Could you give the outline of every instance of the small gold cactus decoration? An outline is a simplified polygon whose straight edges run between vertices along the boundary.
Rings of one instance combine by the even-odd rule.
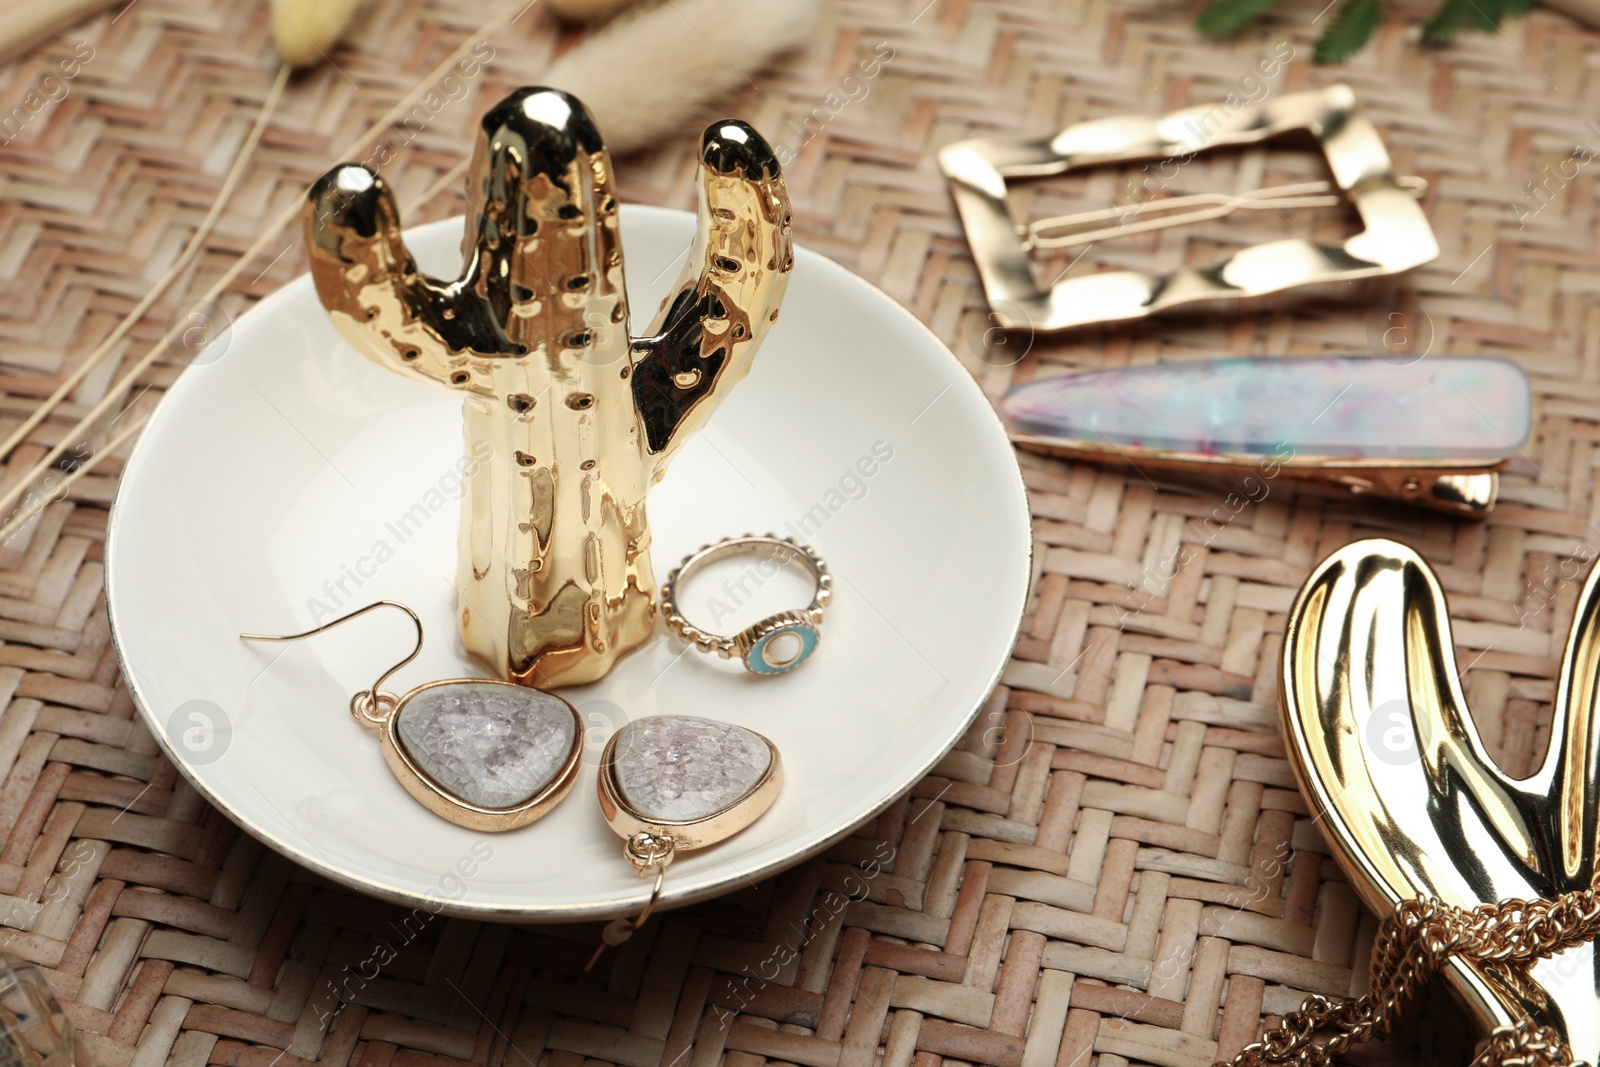
[[[1364,540],[1341,549],[1315,568],[1287,618],[1282,665],[1283,718],[1291,761],[1336,858],[1367,905],[1425,931],[1414,959],[1443,962],[1443,974],[1497,1047],[1547,1045],[1594,1064],[1600,1045],[1600,973],[1593,936],[1597,856],[1600,852],[1600,720],[1595,709],[1600,676],[1600,568],[1592,572],[1578,599],[1556,687],[1547,754],[1529,777],[1513,779],[1498,767],[1484,746],[1461,690],[1446,603],[1438,578],[1419,554],[1390,540]],[[1388,1018],[1393,1003],[1416,989],[1417,965],[1392,921],[1374,953],[1375,982],[1366,1003],[1333,1010],[1321,1024],[1352,1035],[1354,1019]],[[1298,1035],[1279,1048],[1246,1050],[1245,1063],[1277,1062],[1300,1050]],[[1504,1062],[1562,1063],[1554,1052]],[[1426,931],[1457,930],[1448,941]],[[1307,1019],[1323,1010],[1308,1001]]]
[[[333,321],[358,350],[384,367],[462,393],[467,449],[488,461],[469,465],[463,500],[457,583],[465,647],[511,681],[540,686],[590,683],[652,635],[656,611],[645,497],[679,448],[744,374],[777,314],[793,260],[791,212],[780,167],[769,145],[747,124],[729,119],[709,126],[700,143],[699,229],[684,273],[642,337],[631,337],[612,163],[589,112],[569,93],[524,87],[483,117],[469,176],[463,274],[451,281],[421,275],[404,244],[394,198],[378,173],[353,163],[337,167],[314,183],[303,215],[316,290]]]

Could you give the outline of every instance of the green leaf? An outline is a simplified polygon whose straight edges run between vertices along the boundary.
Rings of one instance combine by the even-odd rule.
[[[1338,63],[1361,49],[1367,42],[1379,23],[1381,16],[1381,0],[1343,0],[1315,47],[1314,58],[1317,63]]]
[[[1484,32],[1494,32],[1505,18],[1524,15],[1532,8],[1532,0],[1465,0],[1474,22]]]
[[[1233,34],[1254,17],[1272,6],[1275,0],[1210,0],[1197,17],[1196,25],[1201,32],[1212,37],[1224,37]]]
[[[1495,30],[1500,20],[1503,6],[1501,0],[1467,0],[1474,21],[1482,32],[1491,32]]]
[[[1463,16],[1469,13],[1471,0],[1443,0],[1440,6],[1424,26],[1422,32],[1422,43],[1430,45],[1437,45],[1446,41],[1453,32]]]

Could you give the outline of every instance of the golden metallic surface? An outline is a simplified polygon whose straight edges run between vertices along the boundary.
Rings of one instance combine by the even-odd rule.
[[[677,852],[688,851],[719,843],[753,823],[771,807],[781,789],[784,777],[781,756],[775,745],[763,735],[756,733],[769,750],[770,760],[766,771],[747,793],[726,807],[702,818],[688,821],[655,820],[633,809],[628,803],[616,778],[616,748],[620,732],[611,737],[603,751],[597,783],[601,812],[610,828],[624,840],[624,855],[643,873],[665,867]]]
[[[1498,472],[1507,462],[1498,458],[1438,459],[1294,455],[1281,458],[1271,455],[1139,450],[1136,454],[1114,444],[1011,432],[1011,440],[1017,447],[1042,454],[1090,461],[1111,466],[1135,466],[1143,470],[1177,473],[1195,481],[1210,479],[1260,481],[1280,476],[1338,487],[1355,496],[1379,497],[1469,518],[1483,518],[1494,508],[1498,489]]]
[[[1208,193],[1182,195],[1037,220],[1017,229],[1027,250],[1075,247],[1113,238],[1163,230],[1225,217],[1241,210],[1276,211],[1299,207],[1332,207],[1344,203],[1344,197],[1331,182],[1319,181],[1257,188],[1238,194]],[[1417,198],[1426,195],[1428,183],[1418,176],[1402,176],[1395,181]],[[1116,225],[1093,225],[1113,221]]]
[[[304,217],[313,280],[331,319],[358,350],[384,367],[463,393],[467,463],[457,567],[462,636],[467,648],[508,681],[544,687],[592,682],[652,635],[656,606],[644,496],[679,448],[746,372],[777,311],[793,262],[790,207],[777,159],[755,130],[733,119],[714,123],[701,138],[699,229],[685,270],[642,338],[630,338],[613,167],[592,119],[577,99],[552,89],[524,88],[485,115],[468,179],[469,206],[461,278],[450,282],[421,275],[404,245],[394,197],[376,172],[350,163],[319,178],[308,195]]]
[[[1540,766],[1526,779],[1510,779],[1488,756],[1467,707],[1457,675],[1447,605],[1436,574],[1416,552],[1390,540],[1367,540],[1342,548],[1318,566],[1300,592],[1287,620],[1282,659],[1282,712],[1291,762],[1338,862],[1367,905],[1382,915],[1419,896],[1459,910],[1520,900],[1581,897],[1595,879],[1600,830],[1600,723],[1594,714],[1600,675],[1600,568],[1592,572],[1581,592],[1557,683],[1548,750]],[[1518,970],[1452,957],[1443,969],[1447,979],[1485,1031],[1519,1025],[1524,1017],[1558,1035],[1579,1056],[1593,1061],[1600,1050],[1600,964],[1593,941],[1583,941]]]
[[[1524,984],[1528,964],[1594,940],[1600,933],[1600,889],[1586,888],[1548,899],[1510,899],[1465,910],[1430,897],[1401,902],[1380,926],[1370,954],[1367,992],[1350,999],[1313,994],[1233,1058],[1230,1067],[1329,1067],[1354,1045],[1390,1031],[1426,984],[1454,959],[1494,969],[1505,983]],[[1510,1024],[1496,1026],[1486,1038],[1471,1067],[1573,1067],[1572,1049],[1560,1032],[1525,1015]]]
[[[1439,249],[1410,179],[1397,179],[1382,141],[1346,85],[1282,95],[1232,108],[1221,104],[1187,108],[1161,116],[1124,116],[1078,123],[1049,138],[967,140],[942,149],[939,162],[947,178],[996,322],[1003,327],[1052,331],[1088,324],[1138,319],[1175,306],[1201,301],[1258,296],[1306,285],[1348,281],[1404,271],[1437,258]],[[1311,134],[1326,152],[1335,188],[1358,213],[1365,229],[1337,246],[1320,245],[1298,236],[1240,249],[1218,264],[1160,275],[1134,271],[1096,272],[1042,287],[1031,270],[1029,249],[1049,245],[1048,228],[1019,227],[1009,212],[1006,180],[1050,176],[1090,167],[1152,159],[1185,159],[1198,151],[1251,145],[1298,132]],[[1225,213],[1248,203],[1237,195],[1211,209]],[[1142,224],[1124,221],[1115,231],[1129,234]]]

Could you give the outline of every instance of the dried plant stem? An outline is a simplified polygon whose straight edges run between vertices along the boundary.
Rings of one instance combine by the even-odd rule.
[[[125,428],[76,466],[57,486],[53,496],[64,496],[70,487],[89,473],[104,459],[114,454],[140,432],[155,412],[151,409],[133,418]],[[47,499],[20,509],[0,528],[0,545],[3,545],[47,506]],[[413,210],[448,188],[453,188],[470,162],[465,160],[422,193],[413,206]],[[43,471],[36,471],[28,480],[30,484]],[[220,286],[212,292],[221,292]]]
[[[147,413],[130,421],[129,425],[71,471],[58,485],[49,498],[43,498],[18,509],[0,529],[0,545],[4,545],[48,506],[51,499],[64,497],[71,486],[84,477],[106,456],[114,453],[141,431],[149,417]]]
[[[196,257],[219,219],[224,205],[241,178],[247,163],[264,132],[268,120],[280,99],[288,78],[288,68],[281,68],[263,104],[262,110],[226,175],[213,204],[177,259],[92,353],[0,444],[0,456],[8,455],[77,388],[90,372],[109,355],[132,328],[161,297],[171,284]]]
[[[470,158],[464,158],[439,178],[422,193],[418,200],[419,205],[427,202],[447,188],[460,191],[460,183],[471,162]]]
[[[90,409],[28,473],[0,497],[0,512],[12,507],[41,475],[52,467],[69,446],[97,421],[116,401],[168,348],[181,329],[181,324],[174,324],[146,355],[142,357],[108,389],[104,398]],[[529,7],[531,0],[513,0],[456,48],[370,128],[368,132],[337,155],[341,157],[355,156],[377,142],[386,128],[406,114],[433,84],[466,54]],[[201,301],[214,301],[243,271],[299,214],[301,204],[298,198],[285,207],[235,263],[207,291]],[[57,390],[30,419],[29,429],[36,427],[65,396],[72,386]],[[0,527],[0,544],[13,535],[25,521],[18,513]],[[20,443],[25,430],[20,430],[0,446],[0,455],[6,455]]]

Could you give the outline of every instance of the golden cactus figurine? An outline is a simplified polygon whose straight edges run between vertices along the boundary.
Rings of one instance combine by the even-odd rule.
[[[790,207],[778,162],[768,144],[749,126],[731,119],[713,124],[702,136],[698,233],[685,271],[643,338],[630,338],[613,169],[597,128],[579,100],[555,89],[523,88],[510,95],[483,118],[469,176],[463,275],[451,282],[422,275],[403,244],[395,199],[378,174],[360,165],[344,164],[321,177],[310,190],[304,216],[313,282],[332,320],[361,353],[387,368],[462,392],[467,449],[488,459],[469,467],[463,497],[457,580],[464,645],[509,680],[541,687],[595,681],[653,633],[656,601],[644,497],[679,448],[747,370],[778,309],[793,262]]]
[[[1561,1041],[1575,1057],[1593,1063],[1600,1046],[1600,954],[1590,928],[1561,925],[1559,911],[1517,933],[1518,921],[1538,915],[1542,901],[1575,900],[1582,911],[1597,909],[1589,898],[1600,881],[1600,568],[1593,569],[1579,596],[1554,692],[1547,750],[1535,768],[1520,778],[1501,770],[1489,753],[1463,695],[1445,596],[1437,575],[1420,554],[1391,540],[1366,540],[1341,548],[1314,569],[1288,615],[1282,654],[1282,710],[1288,753],[1318,825],[1355,891],[1381,916],[1424,899],[1428,909],[1495,910],[1456,945],[1446,945],[1444,976],[1494,1044]],[[1395,940],[1381,940],[1374,954],[1373,1002],[1338,1015],[1337,1029],[1391,1010],[1425,978]],[[1292,1063],[1302,1037],[1277,1035],[1240,1058],[1243,1063]],[[1531,1057],[1497,1062],[1553,1063],[1561,1060]],[[1546,950],[1518,954],[1542,940]],[[1302,1019],[1285,1019],[1288,1029],[1302,1028]]]

